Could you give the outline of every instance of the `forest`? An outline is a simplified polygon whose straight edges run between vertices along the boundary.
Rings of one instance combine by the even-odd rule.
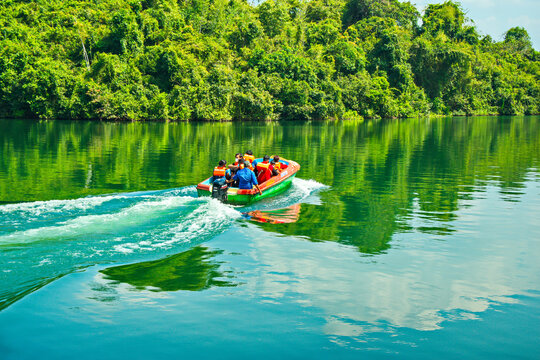
[[[295,120],[399,118],[435,115],[540,114],[540,53],[534,49],[525,28],[500,29],[504,35],[500,42],[481,34],[459,2],[449,1],[428,5],[421,14],[412,3],[394,0],[269,0],[256,4],[243,0],[3,0],[0,4],[0,118],[121,120],[130,121],[164,120],[168,121]]]

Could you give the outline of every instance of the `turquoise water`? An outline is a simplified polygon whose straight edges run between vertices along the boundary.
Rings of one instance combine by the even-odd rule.
[[[257,124],[129,124],[0,120],[0,255],[0,352],[2,359],[53,358],[156,358],[160,357],[273,358],[537,358],[540,350],[540,170],[540,117],[492,118],[468,118],[347,123]],[[297,161],[303,166],[288,193],[247,207],[235,207],[197,196],[194,184],[203,179],[218,159],[248,147],[258,154],[274,152]]]

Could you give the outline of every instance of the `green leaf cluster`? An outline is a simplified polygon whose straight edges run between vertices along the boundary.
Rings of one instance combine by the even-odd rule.
[[[452,1],[429,5],[421,16],[411,3],[394,0],[268,0],[257,5],[241,0],[38,0],[30,1],[6,0],[0,4],[0,117],[53,119],[162,120],[306,120],[392,117],[396,118],[433,114],[473,115],[478,114],[536,114],[540,112],[539,53],[533,49],[526,30],[519,27],[507,30],[504,41],[495,42],[488,36],[482,37],[459,4]]]

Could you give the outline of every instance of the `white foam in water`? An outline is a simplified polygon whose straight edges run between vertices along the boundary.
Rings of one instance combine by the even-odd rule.
[[[301,191],[306,195],[310,195],[314,191],[323,189],[328,187],[327,185],[317,182],[316,180],[310,179],[307,180],[299,178],[295,178],[293,181],[293,186],[297,188]]]
[[[178,225],[169,231],[173,234],[172,239],[155,245],[159,247],[171,245],[177,242],[181,242],[202,236],[209,232],[213,232],[218,231],[242,216],[241,212],[237,211],[232,207],[224,204],[214,199],[210,199],[207,203],[201,206],[187,216],[184,222]]]
[[[171,191],[167,191],[167,195],[168,194],[176,196],[188,196],[197,197],[197,193],[196,186],[194,185],[192,186],[187,186],[182,188],[170,190]]]
[[[188,186],[183,188],[173,189],[169,191],[153,194],[152,192],[143,194],[131,193],[116,194],[100,196],[90,196],[82,198],[67,200],[52,200],[0,205],[0,214],[5,214],[17,212],[24,213],[35,216],[45,214],[66,212],[64,211],[80,210],[85,211],[100,206],[108,201],[132,198],[140,199],[157,198],[163,197],[163,195],[170,196],[186,196],[197,197],[196,186]]]
[[[65,240],[74,245],[70,249],[82,251],[86,257],[103,256],[107,254],[129,254],[137,252],[166,250],[180,244],[209,239],[221,233],[242,216],[241,211],[247,211],[246,207],[234,207],[210,198],[195,198],[196,191],[194,186],[155,192],[89,197],[80,199],[51,201],[4,205],[0,209],[5,212],[13,211],[24,212],[57,212],[57,222],[30,229],[11,232],[0,236],[0,245],[29,243],[45,240]],[[299,202],[312,203],[319,201],[316,192],[328,187],[314,180],[306,180],[297,178],[288,192],[271,199],[267,202],[256,203],[266,207],[285,206]],[[130,197],[131,201],[118,204],[123,207],[113,212],[92,214],[92,209],[108,201]],[[62,220],[62,210],[67,212],[72,209],[88,210],[90,213],[71,214]],[[16,217],[28,220],[28,216],[20,212]],[[175,218],[176,209],[182,209],[178,213]]]
[[[179,219],[179,223],[173,225],[165,229],[157,229],[153,233],[137,234],[140,236],[145,236],[145,240],[135,242],[119,244],[114,246],[114,251],[126,254],[136,251],[149,251],[157,249],[168,249],[178,244],[187,243],[195,239],[202,239],[220,233],[236,220],[241,217],[241,213],[230,206],[222,203],[214,199],[205,198],[206,202],[202,204],[192,212]]]
[[[114,247],[114,251],[125,254],[133,253],[134,251],[139,249],[142,248],[138,245],[133,243],[127,243],[125,244],[115,245]]]
[[[267,199],[260,203],[256,203],[254,206],[258,208],[262,205],[273,209],[276,208],[284,207],[299,203],[304,203],[316,205],[320,205],[320,200],[316,193],[321,190],[329,187],[312,179],[307,180],[298,178],[293,179],[291,188],[285,193],[272,198]]]
[[[31,229],[0,236],[0,243],[26,243],[44,239],[59,238],[70,238],[81,235],[103,233],[108,234],[118,232],[119,229],[136,225],[145,222],[154,214],[161,211],[182,206],[194,199],[187,197],[151,197],[152,201],[142,201],[119,212],[106,214],[80,216],[52,226]]]
[[[39,267],[44,265],[51,264],[52,262],[50,258],[46,258],[42,260],[38,263],[37,267],[38,266]]]
[[[24,203],[10,204],[0,206],[0,213],[25,212],[34,215],[39,215],[43,213],[49,213],[53,212],[56,213],[73,210],[87,210],[99,206],[108,201],[115,199],[125,198],[125,196],[119,195],[110,195],[106,196],[95,196],[69,200],[58,200],[40,201]]]
[[[148,251],[153,249],[168,249],[178,244],[187,243],[196,239],[202,239],[217,235],[223,231],[237,219],[242,216],[242,212],[245,208],[241,207],[237,208],[222,203],[214,199],[208,198],[200,199],[205,202],[198,207],[192,212],[179,219],[178,223],[166,229],[157,229],[151,234],[136,234],[146,239],[136,242],[123,243],[114,246],[114,250],[121,253],[131,253],[137,251]],[[316,191],[329,187],[312,179],[306,180],[297,178],[293,180],[293,186],[286,195],[281,195],[276,198],[278,202],[283,201],[296,203],[301,201],[305,203]],[[319,202],[318,198],[314,197],[313,202]],[[272,205],[276,205],[275,201]]]

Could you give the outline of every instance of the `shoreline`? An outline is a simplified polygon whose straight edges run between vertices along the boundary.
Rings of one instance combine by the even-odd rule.
[[[78,119],[62,118],[46,119],[27,117],[0,117],[0,120],[30,120],[38,122],[42,122],[57,121],[62,122],[66,121],[89,122],[118,123],[217,123],[294,123],[306,123],[313,122],[317,123],[334,122],[355,122],[389,120],[401,120],[425,118],[425,119],[436,118],[458,118],[481,117],[511,117],[534,116],[540,116],[540,113],[532,114],[474,114],[470,115],[456,114],[444,115],[438,114],[434,114],[412,117],[364,117],[360,116],[359,119],[338,119],[334,118],[303,120],[291,120],[283,119],[263,120],[247,119],[239,120],[185,120],[159,119],[139,120],[117,119]]]

